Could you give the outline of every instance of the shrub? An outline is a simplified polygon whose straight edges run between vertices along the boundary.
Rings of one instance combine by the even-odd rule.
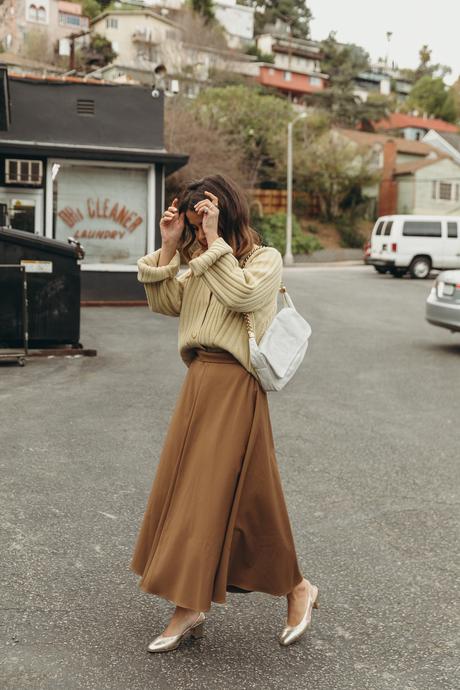
[[[255,228],[261,235],[267,244],[276,248],[284,255],[286,244],[286,213],[277,213],[252,218],[252,222]],[[317,250],[322,249],[322,245],[316,237],[309,235],[303,233],[297,219],[293,215],[292,222],[292,254],[309,254]]]
[[[336,227],[341,239],[342,246],[346,248],[362,248],[366,239],[359,228],[357,226],[357,221],[348,215],[344,215],[336,220]]]

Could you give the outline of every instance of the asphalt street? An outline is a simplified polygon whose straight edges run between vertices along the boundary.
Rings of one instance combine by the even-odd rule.
[[[313,613],[312,628],[292,647],[282,648],[275,637],[283,625],[287,600],[260,593],[228,594],[226,604],[212,604],[202,640],[188,640],[172,653],[149,655],[145,646],[164,628],[173,608],[169,602],[142,592],[128,565],[167,427],[186,369],[177,352],[177,319],[151,314],[147,308],[83,308],[81,342],[98,350],[98,357],[34,359],[23,368],[13,365],[0,367],[1,469],[1,617],[0,689],[5,690],[142,690],[146,689],[279,690],[453,690],[460,687],[459,631],[460,337],[425,323],[424,306],[432,281],[397,280],[365,266],[285,268],[284,279],[298,309],[313,325],[311,344],[297,377],[281,392],[268,394],[278,460],[299,559],[304,574],[321,589],[321,608]]]

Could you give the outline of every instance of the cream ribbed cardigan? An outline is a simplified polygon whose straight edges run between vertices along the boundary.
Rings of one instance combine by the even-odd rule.
[[[255,377],[255,372],[250,361],[248,335],[242,312],[253,312],[252,322],[257,343],[277,312],[277,296],[282,274],[282,255],[276,248],[261,246],[251,256],[242,269],[233,253],[232,247],[220,236],[203,253],[189,261],[187,270],[179,275],[180,255],[178,249],[168,265],[158,266],[161,248],[137,260],[138,280],[144,284],[149,308],[152,312],[179,317],[178,351],[187,368],[194,357],[194,348],[201,346],[222,348],[232,353],[245,368]]]

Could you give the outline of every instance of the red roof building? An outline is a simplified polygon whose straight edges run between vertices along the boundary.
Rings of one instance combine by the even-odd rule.
[[[454,124],[450,123],[438,118],[426,118],[403,113],[391,113],[388,118],[380,120],[373,125],[376,131],[392,132],[403,136],[408,139],[421,139],[429,130],[433,130],[441,132],[459,132],[459,127]]]

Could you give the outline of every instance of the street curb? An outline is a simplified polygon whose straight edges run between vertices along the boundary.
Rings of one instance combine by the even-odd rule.
[[[367,266],[362,260],[344,260],[342,261],[337,261],[321,262],[317,261],[307,262],[295,262],[289,266],[285,266],[285,268],[310,267],[335,267],[358,266]]]

